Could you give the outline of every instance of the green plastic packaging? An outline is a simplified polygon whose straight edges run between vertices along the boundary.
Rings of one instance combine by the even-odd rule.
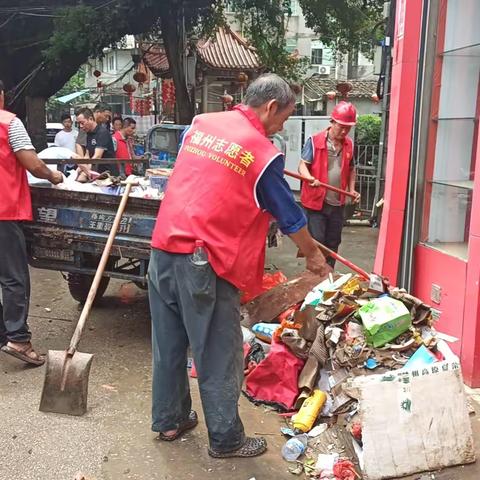
[[[364,332],[368,344],[376,348],[381,347],[393,340],[409,329],[412,324],[411,314],[405,305],[400,301],[387,296],[373,299],[358,310],[358,314],[360,317],[364,326]]]

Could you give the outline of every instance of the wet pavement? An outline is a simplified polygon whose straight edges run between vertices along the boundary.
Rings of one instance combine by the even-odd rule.
[[[78,351],[95,353],[89,384],[89,410],[84,417],[72,417],[38,412],[38,408],[44,375],[44,367],[31,369],[4,354],[0,354],[0,480],[73,480],[80,471],[89,480],[120,480],[124,479],[147,480],[248,480],[293,479],[280,455],[280,450],[284,441],[278,431],[282,423],[278,415],[261,407],[255,407],[243,398],[240,402],[241,413],[248,434],[263,434],[269,442],[269,451],[258,459],[212,460],[206,453],[207,437],[201,411],[196,381],[192,379],[192,392],[195,406],[201,417],[200,425],[181,440],[170,444],[156,442],[154,433],[150,431],[150,374],[151,370],[149,313],[145,292],[128,283],[113,281],[101,303],[92,313]],[[49,349],[65,350],[79,314],[78,304],[70,297],[65,283],[58,272],[32,270],[32,298],[30,312],[30,321],[36,347],[45,352]],[[341,253],[368,270],[372,267],[377,231],[364,227],[346,227]],[[287,238],[280,248],[269,252],[267,261],[279,267],[289,276],[303,270],[303,260],[295,259],[296,250]],[[459,467],[435,474],[436,480],[477,480],[480,476],[480,468],[476,465]],[[478,447],[480,443],[480,422],[475,416],[473,422]]]

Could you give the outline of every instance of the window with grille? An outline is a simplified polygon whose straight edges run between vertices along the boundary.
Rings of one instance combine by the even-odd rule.
[[[314,65],[320,65],[322,64],[323,56],[323,49],[319,48],[312,48],[311,53],[311,64]]]

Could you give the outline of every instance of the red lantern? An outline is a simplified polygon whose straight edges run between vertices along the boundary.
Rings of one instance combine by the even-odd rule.
[[[173,105],[175,102],[175,87],[172,79],[164,79],[162,82],[162,101],[164,105]]]
[[[344,98],[347,98],[350,91],[352,90],[353,86],[350,82],[341,82],[336,85],[336,90],[340,92]]]
[[[97,88],[99,89],[103,87],[103,83],[101,81],[97,81]]]
[[[328,91],[326,94],[326,95],[329,101],[330,100],[334,100],[336,97],[336,92],[334,91]]]
[[[133,79],[140,84],[141,84],[145,83],[147,79],[147,75],[143,72],[138,71],[133,75]]]
[[[240,72],[237,77],[238,82],[244,84],[242,83],[246,83],[248,80],[248,75],[246,73],[242,72]]]
[[[135,86],[129,83],[127,83],[122,86],[123,90],[128,94],[129,98],[129,102],[130,108],[132,111],[133,112],[134,111],[134,107],[133,94],[135,92],[136,88]]]
[[[99,77],[101,76],[101,72],[99,70],[95,70],[93,73],[94,76],[98,78]]]
[[[135,86],[129,83],[127,83],[123,85],[123,89],[126,93],[130,94],[134,94],[132,93],[135,92],[136,88]]]

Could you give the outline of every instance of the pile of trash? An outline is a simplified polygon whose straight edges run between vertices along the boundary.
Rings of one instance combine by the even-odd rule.
[[[173,169],[169,168],[157,168],[155,169],[148,169],[145,176],[130,175],[127,179],[125,176],[112,176],[109,172],[105,172],[98,174],[91,172],[93,175],[91,180],[87,182],[82,181],[78,181],[79,172],[76,170],[69,171],[65,176],[64,182],[52,187],[57,189],[71,191],[111,195],[118,196],[123,194],[124,186],[121,182],[130,181],[135,182],[136,185],[132,187],[130,197],[158,200],[163,200],[168,181]],[[31,175],[28,177],[30,185],[43,185],[52,186],[48,181],[37,179]]]
[[[349,480],[360,478],[362,447],[362,424],[357,413],[358,402],[349,389],[349,379],[360,376],[419,368],[448,359],[457,359],[445,342],[454,340],[433,329],[434,317],[431,307],[401,289],[391,287],[381,276],[371,275],[368,281],[355,274],[334,274],[313,288],[302,301],[290,307],[273,322],[258,322],[250,328],[243,327],[246,378],[244,393],[253,403],[267,405],[281,413],[287,422],[281,432],[287,438],[281,454],[290,465],[290,473],[299,474],[303,472],[310,478]]]

